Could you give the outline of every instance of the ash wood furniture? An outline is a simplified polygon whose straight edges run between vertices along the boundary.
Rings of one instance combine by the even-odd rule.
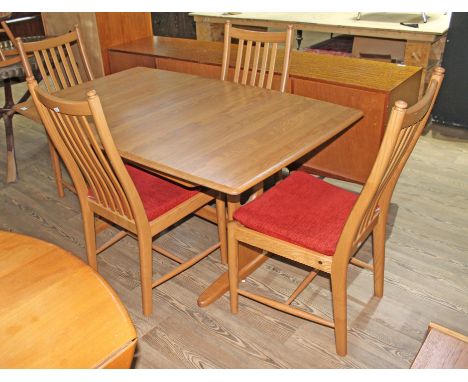
[[[236,60],[234,71],[233,82],[253,86],[264,87],[267,89],[272,89],[278,48],[278,44],[284,44],[284,55],[279,88],[281,92],[285,91],[287,85],[292,33],[292,27],[288,26],[286,32],[259,32],[240,29],[232,27],[228,20],[225,24],[223,58],[221,72],[221,80],[227,80],[229,68],[232,39],[237,39],[238,41]],[[245,55],[244,52],[244,44],[245,46]]]
[[[213,201],[214,197],[202,190],[187,189],[131,166],[125,166],[114,144],[99,98],[94,90],[87,92],[87,99],[83,101],[70,101],[53,96],[41,90],[32,76],[28,78],[28,86],[36,107],[51,140],[63,159],[72,179],[79,198],[82,213],[88,261],[92,268],[97,270],[97,255],[125,236],[129,235],[138,239],[143,313],[150,316],[153,311],[152,289],[184,271],[204,258],[221,246],[222,261],[226,262],[226,249],[225,204],[223,199],[218,198],[217,203],[219,236],[221,241],[187,261],[182,259],[152,242],[153,237],[160,234],[182,219]],[[96,249],[95,215],[104,218],[122,228],[121,232]],[[153,250],[180,264],[172,271],[153,281],[153,267],[152,254]]]
[[[413,369],[468,369],[468,336],[462,334],[435,323],[430,323],[428,329],[426,337],[411,367]]]
[[[131,364],[136,344],[136,332],[128,313],[116,294],[103,278],[75,256],[52,244],[30,237],[14,233],[0,231],[0,298],[2,302],[0,309],[0,368],[128,368]]]
[[[57,37],[50,38],[40,41],[25,43],[19,37],[17,40],[17,45],[27,77],[34,76],[29,60],[29,56],[33,56],[39,71],[40,76],[45,85],[48,92],[52,93],[93,79],[94,77],[89,64],[78,26],[75,26],[73,31]],[[54,147],[49,139],[49,147],[54,175],[56,182],[59,197],[64,197],[64,186],[73,190],[72,186],[63,181],[60,164],[60,160]]]
[[[359,196],[304,173],[296,172],[256,199],[237,210],[228,226],[228,249],[231,309],[232,313],[238,313],[238,294],[276,309],[335,329],[336,352],[343,357],[347,352],[347,273],[349,263],[374,271],[374,296],[383,297],[386,226],[390,200],[401,172],[427,122],[444,76],[444,69],[436,68],[425,96],[409,109],[405,101],[397,101],[392,111],[380,150],[370,175]],[[285,302],[274,300],[239,288],[238,253],[239,243],[244,243],[311,267],[311,272]],[[320,271],[330,274],[333,303],[333,322],[290,305]],[[373,266],[354,257],[363,243],[371,233],[373,238]]]
[[[227,195],[229,218],[240,203],[240,194],[254,187],[354,123],[362,117],[362,113],[355,109],[279,92],[184,74],[146,68],[134,68],[59,91],[56,96],[74,100],[81,100],[87,91],[94,89],[99,94],[111,133],[120,155],[132,163],[158,173],[206,187]],[[228,290],[228,280],[226,272],[199,298],[199,304],[205,306],[214,301]],[[267,258],[243,249],[241,274],[247,274]],[[30,104],[17,110],[29,118],[38,120],[35,108]]]
[[[289,76],[286,87],[288,92],[300,95],[355,108],[363,111],[364,117],[352,127],[318,148],[300,161],[306,170],[313,173],[352,181],[363,184],[367,179],[381,143],[391,107],[397,99],[404,99],[410,106],[418,100],[418,89],[421,77],[421,68],[350,58],[315,54],[293,50],[291,54]],[[216,79],[220,78],[223,50],[223,43],[159,37],[141,39],[130,43],[112,47],[109,51],[111,71],[116,72],[137,66],[143,66],[197,75]],[[276,63],[274,84],[280,82],[281,68],[283,57],[282,49],[278,49],[278,59]],[[236,46],[232,46],[230,71],[235,67],[235,54]]]
[[[295,30],[315,31],[336,34],[347,34],[362,37],[367,37],[367,42],[371,38],[381,44],[392,43],[399,41],[403,42],[404,56],[403,64],[423,67],[423,75],[420,83],[419,94],[422,95],[430,77],[432,69],[441,63],[451,14],[433,13],[429,15],[428,23],[420,23],[418,29],[401,25],[400,22],[418,23],[420,19],[420,14],[388,13],[365,13],[360,20],[356,20],[356,13],[343,13],[339,12],[329,13],[242,13],[233,15],[218,13],[191,13],[196,23],[197,39],[207,41],[222,41],[222,25],[229,19],[234,25],[283,28],[291,24]]]
[[[95,77],[101,77],[110,73],[108,53],[107,50],[111,46],[128,42],[145,37],[149,37],[153,35],[152,30],[151,13],[147,12],[42,12],[42,17],[46,36],[60,35],[69,32],[71,26],[77,24],[81,29],[83,41],[89,50],[87,51],[90,65]]]

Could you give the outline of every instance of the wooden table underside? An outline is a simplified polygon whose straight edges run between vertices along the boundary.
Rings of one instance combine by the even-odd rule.
[[[231,217],[234,209],[239,207],[240,194],[252,188],[347,128],[362,117],[362,111],[308,98],[179,73],[145,68],[134,68],[60,91],[57,96],[76,100],[84,98],[86,91],[95,89],[102,102],[104,111],[116,145],[122,157],[142,167],[215,190],[228,196],[228,208]],[[227,273],[199,298],[200,306],[206,306],[228,290]],[[258,257],[256,252],[244,248],[240,263],[244,266],[241,274],[244,278],[260,264],[263,256]],[[24,108],[17,110],[33,119],[33,110]]]

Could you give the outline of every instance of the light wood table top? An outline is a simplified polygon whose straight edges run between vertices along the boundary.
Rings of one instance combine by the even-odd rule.
[[[109,362],[127,349],[132,348],[126,361],[130,366],[136,339],[136,332],[126,310],[115,293],[103,278],[78,258],[52,244],[31,237],[0,231],[0,368],[88,368],[109,366]]]
[[[147,68],[134,68],[60,91],[57,96],[72,99],[83,99],[87,90],[95,89],[102,102],[104,111],[117,147],[124,158],[155,171],[160,172],[231,195],[237,195],[257,184],[314,149],[351,125],[362,117],[362,111],[304,97],[185,74]],[[31,114],[30,110],[17,110],[23,114]]]

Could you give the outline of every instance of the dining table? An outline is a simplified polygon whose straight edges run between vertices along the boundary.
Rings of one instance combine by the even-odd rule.
[[[216,191],[219,198],[227,202],[227,221],[232,220],[234,211],[241,206],[241,196],[250,190],[254,196],[261,193],[264,181],[350,127],[363,116],[363,111],[296,95],[182,73],[142,67],[135,67],[59,91],[54,95],[71,100],[84,100],[87,91],[95,89],[101,101],[109,127],[117,148],[124,159],[135,165],[186,185],[201,186]],[[245,278],[267,259],[267,255],[251,247],[242,245],[240,249],[239,266],[239,277]],[[226,271],[199,296],[198,304],[203,307],[209,305],[229,290],[228,276]],[[16,106],[16,110],[29,118],[40,121],[33,104],[29,101]]]

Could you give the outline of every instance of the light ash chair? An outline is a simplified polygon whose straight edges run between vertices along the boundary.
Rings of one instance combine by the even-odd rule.
[[[296,172],[251,202],[244,205],[235,212],[234,219],[228,226],[228,249],[231,307],[233,313],[238,312],[238,294],[274,308],[335,329],[336,352],[343,356],[347,354],[347,272],[349,263],[374,271],[374,296],[383,297],[386,226],[391,197],[400,174],[427,122],[444,76],[444,69],[436,67],[426,92],[421,100],[409,108],[404,101],[396,101],[391,113],[381,147],[370,175],[359,196],[302,172]],[[238,274],[238,247],[240,241],[313,268],[309,274],[286,301],[278,301],[239,289]],[[320,270],[331,275],[333,311],[333,322],[290,305],[315,277]],[[363,243],[372,233],[373,239],[373,266],[354,257]]]
[[[286,89],[288,77],[291,47],[292,31],[292,26],[290,25],[285,32],[262,32],[239,29],[231,26],[230,20],[225,25],[223,58],[222,63],[221,80],[226,80],[230,77],[229,68],[232,39],[238,39],[237,52],[233,78],[233,82],[247,85],[260,87],[268,89],[272,89],[274,81],[275,68],[279,44],[284,44],[284,53],[279,90],[283,93]]]
[[[21,38],[16,39],[18,48],[27,77],[34,76],[28,57],[32,56],[38,69],[41,79],[36,77],[37,81],[42,80],[48,92],[51,93],[89,81],[94,78],[85,50],[78,26],[75,26],[73,31],[60,36],[48,38],[40,41],[30,42],[23,42]],[[72,186],[63,181],[59,158],[55,149],[49,139],[49,148],[51,156],[52,166],[56,182],[58,196],[64,197],[64,186],[74,191]]]
[[[143,311],[145,315],[152,315],[152,289],[168,280],[192,266],[220,247],[222,256],[225,251],[225,226],[218,224],[219,234],[222,242],[214,245],[185,262],[177,256],[152,242],[153,237],[161,233],[187,216],[213,201],[214,197],[203,189],[185,188],[135,167],[123,163],[112,138],[99,98],[94,91],[87,92],[87,100],[77,102],[60,99],[40,89],[33,77],[28,77],[28,85],[36,107],[49,136],[64,162],[73,181],[80,203],[83,221],[88,263],[97,270],[97,254],[104,250],[127,235],[137,238],[139,246],[140,273]],[[122,228],[121,232],[97,249],[94,219],[95,215],[105,219]],[[153,271],[152,254],[153,249],[179,264],[170,272],[153,281]],[[225,221],[225,205],[217,198],[217,217],[219,222]]]

